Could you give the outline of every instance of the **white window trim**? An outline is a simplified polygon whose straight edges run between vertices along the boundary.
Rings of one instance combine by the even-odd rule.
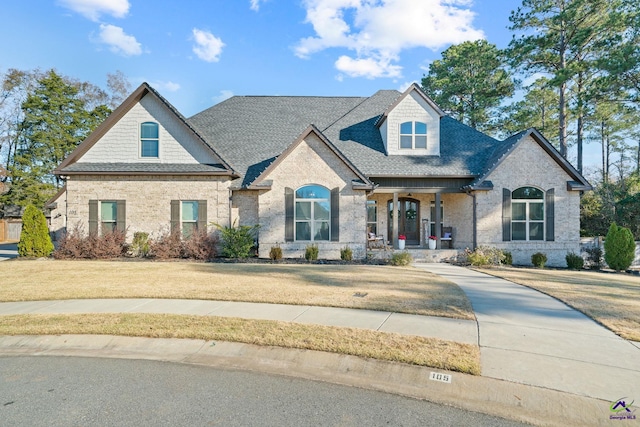
[[[512,209],[511,216],[512,214],[511,223],[511,240],[518,242],[540,242],[545,241],[546,231],[546,202],[545,191],[533,186],[522,186],[524,187],[519,187],[512,192],[512,197],[511,201]],[[513,192],[526,187],[535,188],[542,192],[542,198],[536,199],[519,199],[513,198]],[[533,220],[529,219],[530,205],[531,203],[542,204],[542,220]],[[517,220],[513,219],[513,203],[525,203],[525,220]],[[530,239],[530,223],[538,223],[542,225],[542,238],[534,240]],[[516,223],[525,223],[525,239],[514,239],[513,224]]]
[[[328,220],[315,220],[315,202],[319,202],[326,201],[329,205],[329,211],[331,214],[331,192],[324,186],[317,184],[309,184],[297,188],[294,192],[294,241],[299,242],[327,242],[331,241],[331,215]],[[315,186],[323,188],[329,192],[329,198],[297,198],[297,191],[304,187],[308,187],[310,186]],[[311,218],[307,220],[297,220],[297,202],[310,202],[311,208],[310,214]],[[329,239],[315,240],[315,230],[316,222],[325,222],[328,224],[329,234]],[[297,232],[297,223],[310,223],[310,240],[298,239]]]
[[[161,128],[160,124],[156,121],[150,120],[145,120],[138,123],[138,158],[142,160],[148,161],[152,161],[154,160],[159,161],[161,158],[161,146],[162,148],[161,139]],[[158,139],[157,137],[158,145],[158,157],[144,156],[142,154],[142,134],[141,130],[144,123],[155,123],[158,127]],[[143,138],[148,140],[151,138]]]
[[[398,126],[398,149],[401,151],[418,150],[427,151],[429,146],[428,139],[428,123],[418,120],[408,120],[401,122]],[[426,141],[425,147],[421,148],[416,148],[416,136],[424,136]],[[402,147],[402,136],[411,136],[411,148],[406,148]],[[416,123],[420,123],[425,125],[426,131],[424,134],[416,134],[415,131],[416,127]],[[402,133],[402,124],[411,122],[412,130],[410,134]]]

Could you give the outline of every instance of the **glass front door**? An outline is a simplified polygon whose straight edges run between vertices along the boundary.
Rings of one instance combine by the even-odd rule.
[[[399,235],[406,235],[406,245],[420,245],[420,231],[419,226],[420,222],[419,213],[419,201],[414,199],[406,198],[399,198],[398,200],[400,205],[398,221],[398,231]],[[388,223],[388,236],[392,236],[393,230],[393,216],[394,212],[392,199],[388,203],[388,210],[389,214]]]

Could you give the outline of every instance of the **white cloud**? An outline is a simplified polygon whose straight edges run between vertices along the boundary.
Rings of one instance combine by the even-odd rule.
[[[149,84],[151,85],[151,86],[160,92],[174,92],[178,91],[181,87],[181,85],[177,83],[170,81],[155,81]]]
[[[207,62],[217,62],[224,46],[225,46],[221,39],[215,36],[210,32],[194,28],[192,32],[194,40],[196,44],[193,48],[193,52],[201,59]]]
[[[120,54],[124,56],[131,56],[140,55],[142,52],[141,44],[132,36],[125,33],[122,28],[113,25],[105,24],[101,24],[100,27],[99,42],[109,45],[112,52]]]
[[[372,79],[372,78],[385,77],[400,77],[402,68],[398,65],[391,64],[389,59],[362,58],[356,59],[343,55],[335,63],[335,68],[351,77],[364,77]]]
[[[250,9],[256,11],[256,12],[259,11],[260,3],[266,0],[250,0]]]
[[[219,95],[212,98],[213,102],[218,103],[219,103],[234,96],[234,93],[230,90],[221,90]]]
[[[468,0],[305,0],[304,5],[307,11],[306,22],[312,24],[316,36],[301,39],[295,48],[296,55],[304,59],[314,53],[331,48],[345,48],[355,52],[354,57],[342,56],[336,61],[336,67],[349,75],[373,78],[378,77],[399,77],[403,68],[393,63],[398,61],[399,55],[403,50],[418,47],[424,47],[434,50],[440,49],[448,44],[483,38],[485,34],[471,26],[475,14],[467,7],[471,4]]]
[[[118,18],[124,18],[128,13],[130,5],[128,0],[58,0],[59,4],[80,14],[93,21],[98,21],[101,14],[106,14]]]

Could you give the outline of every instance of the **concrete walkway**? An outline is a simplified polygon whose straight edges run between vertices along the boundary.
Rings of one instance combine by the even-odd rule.
[[[488,377],[541,387],[612,401],[627,396],[640,402],[640,349],[630,342],[619,337],[576,310],[553,298],[537,291],[505,280],[467,269],[446,264],[415,264],[420,267],[458,284],[469,297],[477,317],[481,352],[482,375]]]
[[[73,300],[11,302],[0,303],[0,315],[23,314],[99,313],[165,313],[191,315],[234,317],[249,319],[273,320],[289,322],[369,329],[386,332],[437,338],[471,344],[477,344],[478,340],[476,321],[367,310],[309,306],[220,301],[171,299],[79,299]]]

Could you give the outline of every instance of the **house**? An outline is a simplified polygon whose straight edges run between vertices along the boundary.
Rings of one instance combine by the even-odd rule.
[[[259,255],[266,258],[271,247],[279,243],[285,257],[300,257],[308,243],[317,243],[322,258],[338,258],[340,249],[348,245],[358,258],[366,255],[368,230],[397,246],[399,234],[405,236],[408,247],[426,247],[429,235],[444,237],[443,229],[450,230],[454,248],[461,249],[487,245],[512,251],[514,263],[529,264],[531,253],[546,252],[549,265],[564,265],[567,251],[579,252],[579,193],[592,187],[536,129],[526,130],[500,142],[449,117],[414,83],[404,93],[384,89],[369,97],[235,96],[187,119],[145,82],[129,96],[54,172],[66,180],[66,188],[51,201],[54,229],[81,225],[89,232],[128,229],[129,239],[137,230],[154,233],[223,225],[259,225]]]

